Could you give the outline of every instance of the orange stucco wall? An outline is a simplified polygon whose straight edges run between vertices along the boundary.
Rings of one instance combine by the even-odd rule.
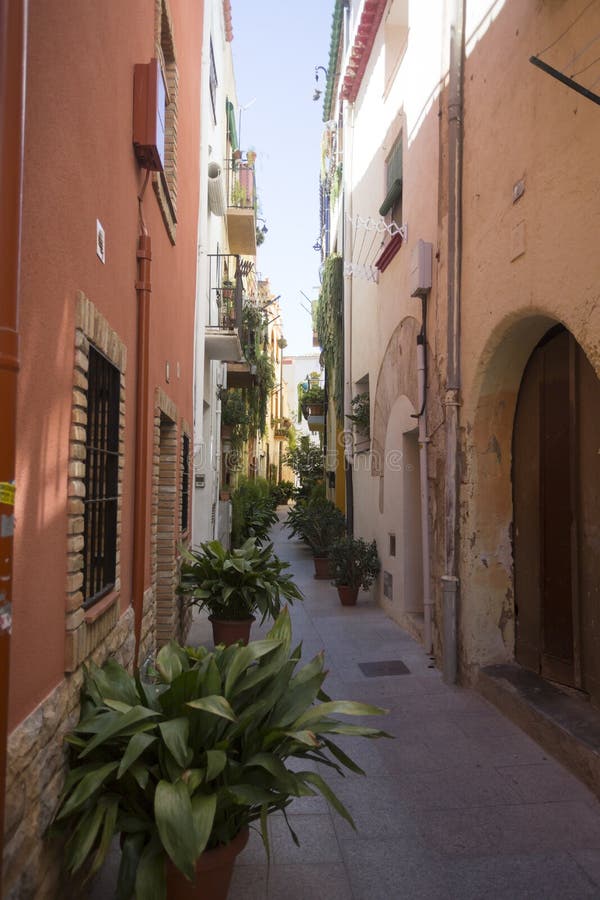
[[[134,64],[154,57],[155,3],[151,0],[129,0],[125,3],[98,4],[90,1],[40,0],[30,4],[20,320],[22,369],[19,376],[14,614],[11,668],[11,726],[21,720],[63,677],[64,661],[67,499],[67,469],[73,369],[74,316],[77,290],[85,293],[127,346],[125,466],[122,505],[121,570],[121,610],[131,602],[131,579],[135,420],[137,299],[135,290],[138,225],[137,194],[145,178],[134,157],[131,139]],[[178,178],[178,226],[176,246],[170,243],[154,192],[149,184],[144,201],[144,215],[153,245],[151,333],[150,407],[156,386],[161,386],[178,408],[179,416],[192,421],[193,324],[195,291],[200,97],[199,85],[203,4],[192,0],[170,0],[179,77]],[[95,254],[96,218],[106,231],[106,266]],[[165,361],[171,362],[170,384],[165,383]],[[147,584],[150,579],[148,522]]]

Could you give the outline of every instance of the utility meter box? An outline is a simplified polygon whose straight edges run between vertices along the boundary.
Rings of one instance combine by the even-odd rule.
[[[426,297],[432,286],[432,244],[419,238],[411,254],[409,284],[410,290],[411,297]]]

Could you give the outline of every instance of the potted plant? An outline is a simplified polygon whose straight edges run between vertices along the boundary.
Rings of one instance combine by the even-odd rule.
[[[294,798],[322,794],[334,809],[354,826],[350,814],[314,767],[321,762],[342,775],[345,770],[365,774],[331,739],[337,732],[375,738],[387,735],[374,728],[340,722],[339,715],[380,715],[387,711],[369,705],[347,701],[331,701],[321,690],[326,674],[322,653],[300,669],[300,648],[292,650],[289,614],[285,608],[265,639],[243,646],[191,649],[172,643],[160,649],[151,684],[142,680],[138,672],[133,676],[112,659],[100,669],[93,665],[85,672],[80,722],[66,738],[71,750],[71,763],[52,829],[66,834],[66,865],[72,873],[87,869],[88,878],[102,866],[114,834],[120,833],[122,852],[116,895],[124,900],[185,900],[225,900],[235,856],[244,846],[250,824],[258,824],[268,855],[267,818],[270,813],[287,808]],[[212,878],[215,859],[229,857],[220,878]],[[298,760],[306,765],[286,766],[287,760]],[[217,893],[207,893],[211,882],[217,884]]]
[[[255,613],[259,613],[263,622],[267,616],[277,618],[283,601],[293,602],[304,598],[286,571],[290,565],[280,560],[273,552],[273,544],[259,547],[256,538],[251,537],[240,547],[227,551],[218,540],[204,543],[199,551],[182,548],[181,580],[178,589],[179,593],[190,598],[190,602],[199,608],[208,610],[212,625],[215,644],[229,644],[241,640],[247,643]]]
[[[328,553],[332,544],[345,533],[346,529],[345,517],[332,501],[322,497],[318,497],[311,501],[298,504],[294,510],[290,511],[286,523],[293,535],[297,533],[310,548],[313,554],[315,569],[315,579],[325,579],[330,577]]]
[[[357,395],[351,400],[352,414],[347,414],[347,418],[354,424],[356,441],[355,448],[358,453],[369,448],[370,428],[370,402],[369,391]]]
[[[324,388],[317,385],[310,387],[302,392],[300,399],[302,413],[307,421],[309,416],[320,416],[324,414],[325,392]]]
[[[331,547],[329,555],[331,574],[337,587],[340,600],[343,605],[355,605],[359,589],[368,590],[379,573],[380,565],[375,541],[367,542],[362,539],[347,536],[336,541]]]

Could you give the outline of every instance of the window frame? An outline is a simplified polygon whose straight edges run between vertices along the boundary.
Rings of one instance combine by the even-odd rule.
[[[115,588],[116,574],[119,462],[120,372],[111,360],[94,345],[90,344],[88,356],[88,378],[86,438],[86,463],[84,481],[84,545],[82,549],[83,563],[83,609],[87,611]],[[99,577],[103,582],[98,584]]]

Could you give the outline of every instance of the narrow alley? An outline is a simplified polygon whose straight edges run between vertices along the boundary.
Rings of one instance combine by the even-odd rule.
[[[422,649],[363,592],[356,607],[342,607],[332,584],[313,578],[312,557],[298,540],[288,540],[288,531],[277,525],[273,535],[276,555],[292,564],[295,579],[306,600],[291,607],[295,643],[302,641],[305,662],[323,648],[330,672],[323,688],[335,699],[365,700],[390,709],[382,727],[394,735],[394,740],[349,738],[342,744],[367,775],[343,779],[326,769],[322,771],[351,813],[357,826],[356,833],[319,797],[294,800],[288,813],[301,844],[296,848],[280,815],[269,818],[272,858],[269,872],[259,832],[252,832],[248,846],[236,862],[229,900],[415,900],[422,897],[431,900],[498,900],[600,897],[600,804],[590,791],[474,691],[443,684],[439,670],[430,667]],[[90,900],[112,899],[119,861],[117,849],[90,894]],[[402,661],[407,671],[398,675],[368,676],[361,672],[360,663]],[[190,643],[212,646],[210,624],[204,616],[196,618],[189,636]],[[254,640],[269,629],[253,627]]]

